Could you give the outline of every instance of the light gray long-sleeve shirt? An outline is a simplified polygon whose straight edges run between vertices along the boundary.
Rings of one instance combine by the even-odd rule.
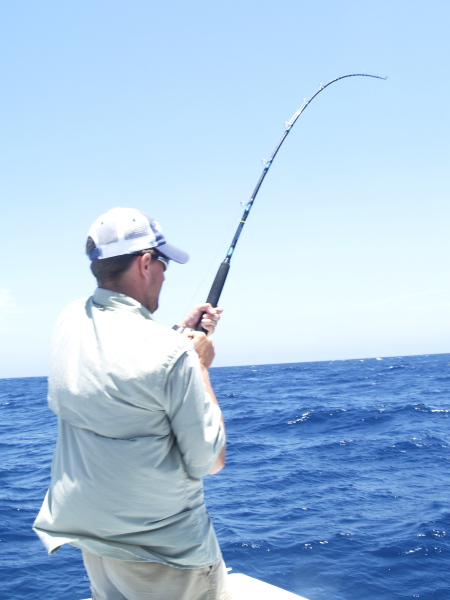
[[[93,297],[72,303],[61,314],[55,330],[49,384],[49,406],[58,415],[59,433],[52,465],[51,484],[33,527],[51,554],[66,542],[95,554],[128,561],[155,561],[178,567],[193,568],[211,565],[220,558],[220,549],[204,504],[202,478],[209,472],[225,442],[220,410],[205,391],[197,355],[190,340],[155,322],[147,309],[130,297],[98,288]]]

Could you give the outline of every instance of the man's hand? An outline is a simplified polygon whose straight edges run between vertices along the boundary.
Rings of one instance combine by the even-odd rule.
[[[211,385],[208,370],[212,363],[215,355],[215,351],[212,341],[205,333],[193,330],[202,316],[201,325],[208,333],[208,335],[213,333],[218,322],[223,309],[220,307],[214,308],[208,303],[196,305],[177,326],[187,328],[181,333],[191,339],[199,358],[202,377],[205,385],[205,390],[209,395],[214,404],[220,407],[217,400]],[[220,471],[225,465],[225,444],[211,469],[210,474],[214,474]],[[223,427],[225,428],[223,416],[221,416]]]
[[[185,330],[182,335],[187,335],[192,341],[195,349],[199,357],[201,368],[208,370],[212,363],[215,355],[215,352],[212,340],[207,337],[203,332],[199,332],[191,330]]]
[[[202,317],[200,325],[208,332],[208,336],[213,333],[223,311],[222,307],[213,308],[211,304],[207,303],[194,306],[192,310],[188,313],[184,319],[178,323],[179,327],[183,326],[194,329],[196,328],[199,320]]]

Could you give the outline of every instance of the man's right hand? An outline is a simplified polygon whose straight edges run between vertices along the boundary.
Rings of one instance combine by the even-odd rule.
[[[214,347],[211,338],[207,337],[205,333],[187,329],[182,334],[190,338],[199,357],[202,377],[205,385],[205,390],[209,395],[213,403],[220,407],[211,385],[208,370],[212,363],[215,355]],[[225,445],[224,445],[209,474],[214,474],[220,471],[225,466]],[[221,415],[222,423],[225,431],[223,416]]]
[[[193,340],[194,348],[198,354],[201,366],[207,370],[211,365],[215,356],[215,352],[212,340],[205,335],[205,333],[192,330],[185,330],[182,335],[185,335]]]

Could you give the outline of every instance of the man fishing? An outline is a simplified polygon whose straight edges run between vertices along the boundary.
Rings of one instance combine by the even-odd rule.
[[[169,260],[185,264],[189,255],[168,242],[157,222],[144,213],[134,209],[114,208],[96,220],[89,231],[86,249],[98,287],[93,296],[70,304],[59,317],[54,335],[49,380],[49,406],[58,415],[59,433],[52,465],[51,484],[33,528],[51,554],[66,542],[81,549],[94,600],[228,600],[227,575],[217,540],[204,503],[202,477],[221,471],[225,461],[225,432],[221,412],[210,383],[208,371],[215,355],[211,339],[204,334],[193,330],[199,321],[207,333],[213,333],[222,309],[206,304],[196,306],[173,330],[153,321]]]

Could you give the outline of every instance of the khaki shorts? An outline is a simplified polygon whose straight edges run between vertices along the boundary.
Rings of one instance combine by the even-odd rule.
[[[187,569],[177,568],[154,562],[135,562],[123,561],[99,556],[83,551],[83,559],[91,584],[92,600],[233,600],[228,588],[227,581],[228,576],[222,559],[210,567],[194,569]]]

